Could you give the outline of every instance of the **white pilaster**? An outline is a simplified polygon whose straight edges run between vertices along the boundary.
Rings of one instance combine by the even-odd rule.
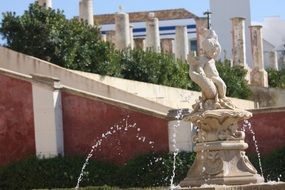
[[[60,93],[60,81],[57,79],[43,76],[39,75],[32,75],[33,79],[32,85],[33,99],[34,123],[35,127],[35,131],[36,151],[37,156],[46,158],[53,157],[59,155],[63,155],[64,153],[63,131],[62,116],[61,91]]]
[[[184,113],[184,111],[188,112],[188,109],[184,110],[170,110],[168,114],[169,119],[168,126],[169,146],[169,152],[173,152],[177,149],[180,151],[193,151],[194,146],[193,141],[193,136],[195,132],[194,129],[193,124],[188,121],[184,121],[182,120],[182,116]]]

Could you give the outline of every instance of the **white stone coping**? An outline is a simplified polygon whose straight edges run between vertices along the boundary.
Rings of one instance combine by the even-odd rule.
[[[201,96],[201,92],[193,91],[171,87],[160,85],[149,83],[136,81],[125,79],[107,76],[102,76],[97,74],[78,71],[71,70],[71,71],[79,74],[93,80],[101,82],[107,85],[113,86],[120,89],[128,92],[142,97],[166,106],[172,109],[188,108],[192,109],[192,105],[195,104],[197,99]],[[230,98],[234,105],[238,106],[241,109],[254,109],[254,103],[253,101],[234,98]]]
[[[147,110],[152,110],[155,112],[160,112],[166,115],[170,107],[155,102],[117,88],[113,86],[107,85],[99,81],[93,80],[85,76],[80,75],[67,69],[61,67],[39,59],[34,57],[19,53],[4,47],[0,47],[0,68],[1,68],[26,75],[34,74],[47,76],[59,78],[61,83],[62,84],[69,87],[93,94],[122,102],[133,105],[143,108]]]

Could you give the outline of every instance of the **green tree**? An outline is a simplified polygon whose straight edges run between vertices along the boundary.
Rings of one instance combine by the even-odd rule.
[[[267,69],[268,75],[268,79],[269,87],[276,88],[285,88],[285,70],[283,67],[282,69],[278,71],[273,69]]]
[[[15,13],[9,12],[3,14],[3,19],[1,24],[0,33],[7,42],[6,46],[14,50],[43,59],[67,68],[90,72],[116,76],[120,71],[118,66],[112,65],[110,60],[113,49],[111,45],[102,41],[101,41],[99,28],[90,26],[85,23],[80,22],[76,19],[67,20],[62,11],[58,10],[48,9],[43,8],[36,4],[31,4],[28,10],[21,16],[16,16]]]
[[[247,72],[243,67],[239,66],[235,66],[231,67],[230,62],[227,60],[223,61],[225,62],[217,61],[216,66],[221,78],[223,79],[227,86],[227,96],[239,98],[246,99],[251,95],[251,91],[248,85],[248,83],[245,79]]]
[[[125,49],[127,50],[117,51],[115,60],[112,60],[117,64],[121,65],[122,71],[122,76],[127,79],[153,83],[158,84],[175,87],[187,89],[191,81],[190,80],[188,74],[188,64],[179,60],[177,60],[171,55],[163,53],[156,53],[150,50],[144,51],[140,49],[133,49],[135,50]]]

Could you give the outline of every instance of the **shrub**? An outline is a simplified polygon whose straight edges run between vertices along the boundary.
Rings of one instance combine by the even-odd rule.
[[[122,70],[121,75],[123,78],[133,80],[158,84],[180,88],[186,89],[191,87],[189,82],[190,82],[188,74],[188,64],[176,59],[171,55],[163,53],[157,53],[150,50],[143,51],[142,49],[133,49],[135,50],[125,49],[127,50],[116,51],[116,58],[112,61],[116,62],[114,64],[120,65]]]
[[[0,173],[0,189],[29,189],[63,187],[75,187],[77,182],[78,177],[85,159],[81,157],[59,157],[48,159],[38,159],[34,157],[31,157],[3,168],[1,168]],[[108,184],[111,179],[112,174],[117,170],[117,167],[109,164],[104,164],[104,163],[91,160],[85,172],[85,176],[82,181],[81,185],[85,186],[89,184],[93,184],[100,185]]]
[[[264,175],[265,180],[268,181],[279,181],[277,180],[285,181],[285,169],[284,171],[285,165],[285,147],[271,153],[267,155],[261,156],[262,167]],[[259,172],[260,174],[260,168],[257,155],[249,155],[250,159],[255,167]]]
[[[131,187],[143,187],[164,185],[165,186],[169,186],[172,173],[172,154],[151,154],[143,155],[131,160],[125,165],[120,167],[100,162],[94,160],[90,160],[88,165],[85,170],[83,179],[80,184],[80,187],[89,186],[101,186],[106,185],[110,186]],[[0,169],[0,189],[21,189],[56,188],[71,188],[76,186],[77,180],[84,162],[86,158],[80,157],[59,157],[48,159],[39,159],[35,157],[31,157],[9,165]],[[179,181],[185,176],[188,169],[193,161],[193,154],[189,153],[180,153],[177,158],[177,173],[175,181]]]
[[[151,154],[140,156],[130,161],[123,167],[118,171],[116,180],[118,180],[117,185],[124,188],[129,187],[143,187],[164,186],[170,186],[170,180],[172,176],[173,168],[173,154],[163,154],[165,155],[157,154]],[[194,161],[195,155],[194,153],[189,153],[183,152],[178,154],[176,158],[176,167],[175,174],[174,183],[178,184],[186,175],[188,170]]]
[[[216,66],[221,78],[223,79],[227,86],[227,93],[226,95],[230,97],[234,97],[238,98],[245,99],[249,98],[251,94],[251,91],[245,78],[247,72],[243,67],[239,66],[235,66],[231,67],[230,62],[227,60],[223,61],[225,62],[217,61]]]
[[[269,87],[276,88],[285,88],[285,68],[282,69],[278,71],[271,69],[267,69],[268,77],[268,79]]]

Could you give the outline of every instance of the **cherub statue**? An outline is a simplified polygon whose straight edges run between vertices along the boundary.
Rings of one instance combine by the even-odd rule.
[[[214,31],[210,29],[205,29],[204,34],[204,39],[202,45],[203,55],[197,58],[196,58],[191,55],[188,56],[188,61],[190,65],[189,74],[191,79],[197,84],[198,84],[202,91],[202,97],[200,98],[200,102],[194,105],[194,111],[212,109],[218,109],[227,108],[232,109],[235,107],[226,96],[226,86],[224,82],[219,75],[215,65],[215,60],[221,52],[221,47],[218,41],[218,37]]]

